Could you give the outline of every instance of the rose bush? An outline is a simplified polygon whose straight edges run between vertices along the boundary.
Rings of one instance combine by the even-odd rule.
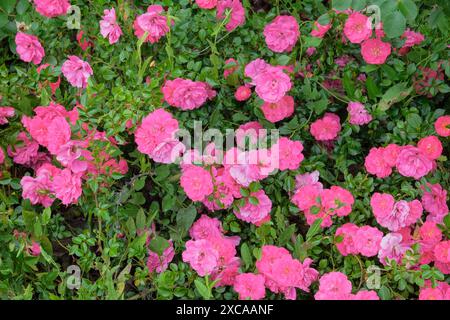
[[[376,300],[381,299],[450,299],[450,219],[448,201],[450,184],[449,27],[450,7],[448,1],[383,0],[299,1],[203,0],[118,1],[52,0],[1,0],[0,11],[0,298],[9,299],[312,299]],[[212,129],[238,143],[224,148],[222,139],[195,136],[199,123],[203,130]]]

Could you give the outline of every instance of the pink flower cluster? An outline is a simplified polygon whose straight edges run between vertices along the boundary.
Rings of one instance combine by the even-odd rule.
[[[154,161],[162,163],[173,163],[184,151],[184,145],[176,139],[176,133],[179,129],[178,122],[171,114],[162,108],[155,110],[145,117],[136,130],[135,135],[135,140],[137,145],[137,149],[142,153],[149,155]]]
[[[330,272],[323,275],[319,280],[319,289],[313,297],[317,300],[379,300],[378,294],[374,291],[361,290],[355,294],[352,294],[352,283],[348,279],[346,275],[340,272]]]
[[[169,28],[167,18],[162,14],[164,11],[163,7],[159,5],[151,5],[147,8],[147,12],[143,14],[138,16],[133,23],[134,34],[139,38],[143,37],[147,32],[147,36],[145,42],[153,43],[158,42],[161,37],[165,36],[165,34],[169,32]]]
[[[200,107],[209,99],[213,99],[216,95],[216,93],[207,82],[202,82],[194,81],[187,79],[178,78],[174,80],[168,80],[161,89],[163,93],[165,101],[170,105],[184,110],[192,110]]]
[[[290,52],[294,47],[300,35],[299,26],[294,16],[281,15],[276,17],[273,21],[265,26],[263,33],[265,37],[265,41],[270,50],[278,53],[285,52]]]
[[[386,147],[372,148],[365,160],[365,167],[368,172],[375,175],[379,178],[384,178],[388,176],[392,173],[392,168],[396,167],[399,173],[406,177],[411,177],[417,180],[425,176],[436,168],[435,160],[442,154],[442,145],[438,138],[434,136],[429,136],[421,139],[416,147],[410,145],[404,146],[399,146],[395,144],[391,144]]]
[[[375,227],[365,226],[359,227],[352,223],[346,223],[338,228],[334,236],[343,238],[340,242],[336,243],[336,247],[343,256],[359,254],[368,257],[376,256],[379,252],[381,241],[383,237],[383,233]]]
[[[438,118],[435,123],[435,128],[436,132],[439,136],[446,137],[450,137],[450,115],[446,115]]]
[[[374,193],[370,201],[371,206],[375,217],[378,223],[389,230],[394,232],[411,225],[417,222],[420,218],[423,212],[422,204],[417,199],[410,202],[404,200],[396,201],[392,195],[384,193]]]
[[[283,293],[287,299],[294,300],[296,299],[296,288],[299,288],[306,292],[309,292],[309,288],[312,282],[316,280],[318,276],[318,271],[310,267],[313,261],[311,259],[307,258],[302,262],[292,257],[288,250],[284,248],[278,247],[271,245],[264,245],[262,248],[261,258],[256,263],[256,267],[259,273],[264,276],[266,288],[275,293]]]
[[[354,202],[354,196],[347,190],[338,186],[333,186],[328,189],[323,189],[322,185],[315,182],[311,184],[303,184],[296,190],[294,195],[291,200],[300,210],[304,212],[308,224],[311,225],[316,219],[321,218],[322,220],[321,227],[328,227],[332,225],[331,217],[335,215],[341,217],[349,215],[352,210],[352,206]]]
[[[323,118],[317,120],[311,124],[310,131],[311,135],[318,141],[325,141],[334,140],[338,135],[341,129],[340,120],[338,116],[332,113],[326,113]]]
[[[271,122],[275,123],[291,116],[294,112],[294,100],[292,96],[286,95],[277,102],[276,103],[264,102],[261,108],[266,119]]]
[[[438,223],[442,223],[445,216],[449,213],[449,209],[447,203],[447,191],[439,184],[433,184],[427,183],[427,185],[422,187],[423,195],[421,201],[423,207],[426,211],[430,213],[425,220],[432,221]]]
[[[233,285],[240,266],[240,260],[236,255],[236,247],[240,241],[240,237],[228,237],[223,234],[223,230],[220,221],[215,218],[211,218],[203,214],[192,226],[190,230],[190,235],[192,239],[186,242],[186,249],[182,254],[183,261],[189,263],[192,268],[197,272],[199,276],[203,276],[210,275],[213,281],[217,280],[216,286],[220,286]]]
[[[23,197],[30,200],[32,204],[41,204],[47,207],[51,205],[56,197],[65,205],[76,203],[82,192],[81,186],[83,177],[88,173],[96,175],[100,174],[111,174],[115,172],[125,173],[127,169],[126,161],[122,160],[118,163],[105,152],[100,153],[95,160],[91,152],[87,149],[92,139],[102,139],[98,136],[93,138],[88,137],[83,140],[72,140],[72,132],[70,124],[75,125],[78,119],[78,112],[76,108],[69,112],[62,106],[51,102],[49,106],[39,106],[34,109],[36,115],[32,117],[22,116],[22,122],[31,137],[31,140],[25,132],[21,132],[16,139],[23,143],[13,148],[8,146],[8,153],[16,163],[28,166],[35,170],[35,177],[26,176],[22,178]],[[51,164],[51,159],[50,155],[55,156],[57,161],[63,166],[63,170]],[[39,146],[45,147],[51,153],[39,152]]]
[[[266,293],[265,290],[265,276],[258,274],[247,273],[243,273],[236,276],[235,282],[233,287],[235,291],[239,294],[239,299],[244,300],[259,300],[264,298]]]

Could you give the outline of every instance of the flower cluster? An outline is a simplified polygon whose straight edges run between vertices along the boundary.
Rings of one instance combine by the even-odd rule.
[[[197,82],[187,79],[178,78],[174,80],[168,80],[161,89],[164,95],[164,98],[167,103],[172,106],[184,110],[192,110],[201,107],[208,99],[212,99],[216,96],[216,92],[211,87],[208,83],[202,82]]]
[[[314,296],[316,300],[380,300],[376,292],[372,290],[369,291],[365,290],[359,290],[356,294],[352,294],[352,283],[348,279],[346,275],[340,272],[330,272],[321,276],[319,280],[319,289]]]
[[[335,236],[340,239],[337,241],[336,246],[339,251],[343,256],[359,254],[368,257],[376,256],[380,248],[380,244],[384,234],[379,230],[377,228],[366,225],[366,226],[359,227],[352,223],[346,223],[338,228],[336,231]]]

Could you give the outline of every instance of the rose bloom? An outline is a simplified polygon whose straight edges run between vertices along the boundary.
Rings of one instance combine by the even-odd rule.
[[[239,295],[239,300],[259,300],[265,298],[265,279],[263,275],[257,274],[248,273],[244,273],[236,276],[233,288]]]
[[[93,71],[89,63],[82,60],[76,56],[68,56],[68,60],[65,61],[61,68],[61,71],[72,86],[80,88],[86,88],[89,77],[93,75]]]
[[[372,32],[369,19],[368,17],[358,12],[354,12],[349,15],[345,23],[344,28],[344,33],[347,38],[352,43],[360,43],[367,39],[371,36]]]
[[[356,235],[359,229],[359,227],[352,223],[347,223],[336,229],[335,238],[342,237],[342,241],[336,243],[336,247],[340,253],[344,256],[356,254],[360,251],[356,248]]]
[[[186,249],[182,254],[182,258],[184,262],[189,263],[192,268],[202,277],[211,274],[218,265],[219,255],[217,251],[213,247],[212,243],[207,240],[190,240],[185,243]]]
[[[226,17],[225,13],[226,9],[230,9],[231,11],[230,17],[228,23],[224,26],[228,31],[232,31],[237,27],[245,23],[245,10],[240,0],[220,0],[217,5],[217,11],[216,18],[222,21]]]
[[[331,24],[321,25],[318,21],[314,21],[314,25],[312,30],[311,32],[311,36],[321,38],[323,38],[327,31],[331,28]]]
[[[195,0],[196,4],[200,7],[198,8],[207,9],[212,9],[216,7],[218,0]]]
[[[279,164],[278,168],[283,171],[284,170],[295,170],[299,167],[301,162],[303,161],[304,157],[302,153],[303,149],[303,144],[299,141],[293,141],[286,137],[281,137],[276,144],[272,146],[271,151],[274,152],[278,152],[279,158]]]
[[[368,226],[360,227],[355,236],[355,243],[357,251],[364,256],[369,257],[376,256],[380,248],[380,244],[383,237],[383,233],[375,227]]]
[[[252,223],[258,226],[270,219],[270,212],[272,208],[272,203],[269,197],[265,194],[264,190],[259,190],[259,191],[251,193],[250,196],[256,198],[258,203],[253,205],[247,198],[245,202],[245,205],[241,207],[234,211],[236,217],[246,222]]]
[[[411,146],[407,146],[402,148],[398,156],[396,166],[400,174],[406,177],[411,177],[418,180],[433,170],[434,164],[433,160],[431,160],[418,148]]]
[[[300,34],[299,29],[299,25],[294,17],[290,16],[281,15],[276,17],[273,21],[265,26],[263,34],[264,34],[266,43],[270,50],[280,53],[283,52],[291,52],[296,43]]]
[[[70,7],[71,6],[69,1],[67,0],[33,0],[36,7],[36,11],[42,15],[46,17],[50,18],[62,15],[65,15]]]
[[[165,101],[170,105],[185,110],[192,110],[201,107],[207,100],[215,97],[216,93],[207,82],[194,81],[187,79],[177,78],[173,80],[168,80],[161,89],[163,93]]]
[[[16,35],[15,40],[16,46],[16,50],[19,55],[20,59],[26,62],[32,62],[36,65],[40,64],[42,60],[45,55],[44,49],[36,36],[26,34],[19,31]]]
[[[182,170],[182,174],[180,180],[180,184],[183,189],[188,197],[193,201],[202,201],[209,195],[213,192],[213,184],[211,175],[206,169],[196,166],[192,165],[187,167]]]
[[[350,118],[349,121],[350,123],[356,125],[364,125],[368,123],[372,120],[372,117],[365,108],[364,105],[358,102],[349,102],[347,108],[347,112],[348,110]]]
[[[406,29],[401,37],[402,39],[406,39],[404,45],[403,43],[403,48],[407,48],[412,47],[415,45],[419,45],[423,40],[424,42],[424,35],[419,32],[415,32],[411,30],[409,29],[410,28]]]
[[[14,108],[4,106],[6,107],[0,107],[0,125],[6,124],[8,123],[8,119],[6,119],[14,116],[15,112]]]
[[[223,77],[226,78],[238,70],[239,66],[238,65],[238,61],[233,58],[232,58],[225,60],[225,66],[223,74]]]
[[[292,84],[289,76],[285,73],[279,68],[271,66],[266,66],[254,79],[256,87],[255,90],[259,97],[266,102],[273,103],[280,101],[291,88]]]
[[[235,93],[235,97],[237,101],[245,101],[249,99],[250,97],[252,92],[251,89],[244,85],[239,87],[238,87]]]
[[[424,209],[430,213],[427,217],[427,221],[433,221],[437,223],[442,223],[445,216],[449,211],[447,204],[447,191],[439,184],[433,184],[427,183],[427,187],[421,187],[424,192],[421,201]]]
[[[389,260],[395,260],[399,264],[401,263],[404,255],[407,251],[411,249],[409,246],[402,242],[403,236],[399,233],[390,233],[385,235],[382,240],[380,244],[380,249],[378,253],[378,257],[380,261],[383,265],[389,265]]]
[[[169,31],[169,27],[167,22],[167,18],[161,14],[164,10],[162,6],[158,5],[151,5],[147,8],[147,12],[137,17],[133,24],[134,33],[139,39],[147,32],[148,34],[145,42],[155,43]]]
[[[260,107],[264,115],[269,122],[275,123],[291,116],[294,112],[294,100],[291,96],[286,95],[282,99],[275,103],[264,102],[264,104]]]
[[[449,137],[450,135],[450,115],[444,115],[446,116],[442,116],[437,119],[434,126],[435,126],[436,133],[440,136],[445,137]]]
[[[348,279],[346,275],[340,272],[330,272],[325,274],[320,278],[319,283],[319,291],[313,296],[317,300],[348,300],[352,290],[352,283]]]
[[[105,38],[108,38],[110,44],[113,44],[117,42],[122,34],[123,34],[121,29],[116,20],[116,17],[115,8],[111,8],[110,10],[105,9],[104,14],[101,21],[100,22],[100,31],[101,35]]]
[[[384,178],[388,176],[392,173],[392,168],[390,164],[386,160],[383,148],[371,148],[368,154],[365,159],[365,167],[368,172],[375,175],[379,178]]]
[[[169,244],[169,246],[164,250],[161,256],[160,256],[156,253],[150,250],[149,251],[149,256],[147,260],[147,266],[149,270],[150,273],[155,272],[159,273],[163,272],[167,269],[169,264],[173,259],[175,255],[175,251],[173,245],[173,243],[170,239]]]
[[[442,153],[443,149],[442,145],[440,141],[437,137],[433,136],[429,136],[424,138],[423,138],[419,141],[417,145],[418,149],[422,151],[429,159],[434,160],[440,157]]]
[[[340,120],[338,116],[332,113],[326,113],[322,119],[319,119],[312,123],[310,128],[310,132],[316,140],[320,141],[331,140],[336,138],[341,129]]]
[[[384,64],[391,52],[391,44],[384,42],[377,38],[375,39],[369,39],[364,41],[361,45],[361,53],[366,63],[371,64],[375,64],[377,65]]]
[[[64,169],[59,172],[53,179],[53,187],[56,197],[61,200],[63,204],[68,205],[77,202],[78,198],[81,196],[82,192],[82,187],[81,189],[82,184],[80,176],[74,174],[68,169]]]

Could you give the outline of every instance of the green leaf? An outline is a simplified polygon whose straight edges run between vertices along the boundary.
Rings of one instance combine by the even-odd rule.
[[[450,229],[450,214],[447,214],[444,219],[444,223],[447,228]]]
[[[250,196],[248,199],[250,204],[257,206],[259,203],[259,202],[258,198],[254,197],[255,196]]]
[[[30,5],[30,4],[29,0],[20,0],[17,4],[16,8],[16,12],[20,15],[24,14],[28,9]]]
[[[382,98],[378,105],[378,109],[382,111],[386,111],[388,109],[394,104],[406,98],[411,93],[412,89],[412,87],[407,87],[407,83],[398,83],[387,90],[382,97]]]
[[[242,187],[241,186],[240,191],[241,195],[244,197],[248,197],[250,195],[250,191],[249,190]]]
[[[176,219],[177,228],[183,233],[183,235],[189,230],[193,223],[196,217],[197,213],[196,207],[192,205],[187,208],[180,209],[177,214]]]
[[[321,229],[321,224],[323,221],[323,219],[321,218],[319,218],[315,220],[308,230],[308,231],[306,235],[306,240],[309,240],[317,234]]]
[[[0,3],[0,8],[7,12],[7,13],[11,13],[14,9],[17,0],[1,0]]]
[[[407,115],[406,120],[409,127],[417,131],[420,127],[422,123],[422,118],[417,114],[415,113],[411,113]]]
[[[366,0],[353,0],[352,3],[351,8],[356,11],[359,11],[363,9],[364,7],[365,9],[366,4]]]
[[[289,241],[291,237],[294,233],[296,229],[296,228],[295,224],[291,224],[290,226],[286,228],[280,236],[278,241],[280,246],[285,246]]]
[[[42,223],[42,225],[47,225],[49,222],[51,218],[51,209],[52,208],[48,207],[44,209],[41,219]]]
[[[409,23],[413,23],[418,13],[418,9],[414,1],[410,0],[398,0],[397,6],[401,13],[405,16]]]
[[[402,13],[398,11],[394,11],[386,16],[383,20],[383,29],[385,32],[387,37],[392,38],[400,37],[404,32],[406,28],[406,20]]]
[[[210,292],[206,285],[199,279],[194,280],[194,281],[196,288],[200,294],[205,300],[209,300],[210,298]]]
[[[144,230],[146,226],[146,216],[143,209],[141,208],[140,208],[137,214],[136,219],[136,228],[139,230]]]
[[[152,239],[151,240],[149,246],[150,250],[156,253],[161,257],[165,249],[169,247],[169,245],[170,245],[168,241],[162,237],[158,236],[156,236]]]
[[[365,83],[366,85],[367,92],[370,99],[375,100],[380,94],[380,90],[375,82],[372,77],[368,76]]]
[[[130,236],[133,237],[136,235],[136,226],[134,221],[131,217],[127,220],[126,225],[127,229]]]
[[[342,11],[348,9],[352,4],[352,0],[333,0],[332,3],[332,7],[337,10]]]
[[[0,13],[0,28],[1,28],[7,24],[8,22],[8,17],[5,13],[1,12]]]
[[[247,243],[243,243],[241,246],[240,253],[241,253],[241,257],[243,260],[245,264],[246,268],[248,268],[251,266],[252,262],[252,255]]]

